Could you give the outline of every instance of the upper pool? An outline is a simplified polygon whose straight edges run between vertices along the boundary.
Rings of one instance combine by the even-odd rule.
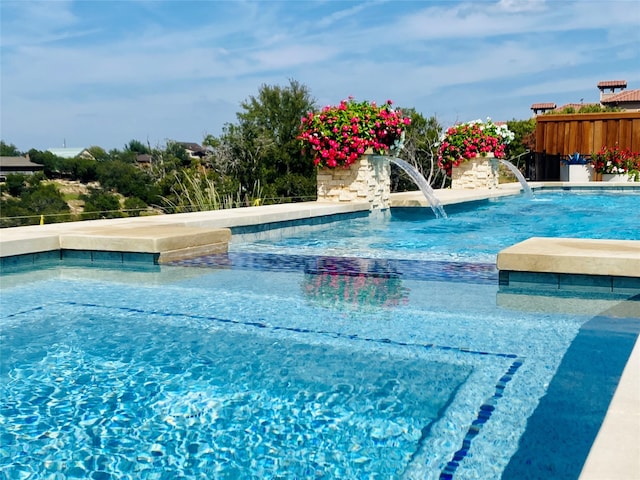
[[[430,208],[392,208],[390,213],[354,219],[326,225],[322,228],[294,231],[278,238],[270,237],[263,240],[241,242],[232,244],[231,251],[254,251],[319,255],[358,256],[374,258],[396,258],[422,260],[461,261],[477,263],[495,263],[497,253],[502,249],[531,237],[556,237],[640,240],[640,193],[583,193],[579,191],[563,192],[537,192],[533,199],[524,196],[504,197],[478,202],[444,206],[449,218],[435,218]]]

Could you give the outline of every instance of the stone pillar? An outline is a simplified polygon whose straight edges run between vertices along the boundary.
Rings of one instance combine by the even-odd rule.
[[[452,167],[452,189],[474,189],[479,188],[498,189],[499,175],[498,162],[493,153],[489,153],[484,157],[477,157],[462,163],[457,167]]]
[[[390,207],[390,164],[388,158],[379,156],[365,154],[347,168],[340,167],[332,168],[319,168],[317,172],[317,183],[318,201],[323,202],[345,203],[354,202],[369,202],[371,209],[385,209]]]

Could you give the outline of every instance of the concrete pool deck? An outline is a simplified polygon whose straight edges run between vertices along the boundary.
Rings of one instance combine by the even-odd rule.
[[[3,266],[10,266],[12,259],[29,257],[35,263],[39,255],[57,251],[85,251],[118,253],[125,260],[128,255],[151,254],[158,263],[175,259],[225,251],[231,236],[231,228],[300,221],[333,215],[364,213],[370,209],[368,203],[339,204],[308,202],[226,210],[41,225],[0,229],[0,257]],[[547,274],[603,275],[619,278],[640,279],[640,241],[531,239],[501,251],[498,257],[498,268],[505,271]],[[580,476],[581,480],[640,479],[640,344],[637,340],[601,428]],[[520,184],[502,184],[498,190],[435,190],[436,196],[443,205],[483,200],[520,193]],[[616,189],[639,188],[631,184],[610,184],[595,182],[582,184],[553,182],[541,184],[531,183],[532,188]],[[392,206],[429,206],[420,192],[392,194]]]

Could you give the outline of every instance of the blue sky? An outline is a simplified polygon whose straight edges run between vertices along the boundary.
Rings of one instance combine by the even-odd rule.
[[[0,0],[0,109],[0,136],[22,150],[67,146],[80,147],[121,148],[133,138],[160,147],[168,140],[201,142],[206,134],[221,135],[224,123],[234,123],[242,101],[257,94],[262,84],[286,86],[291,78],[307,86],[319,106],[334,104],[349,96],[380,102],[391,98],[397,106],[412,107],[427,117],[435,115],[444,126],[487,116],[495,120],[528,119],[532,102],[598,102],[597,81],[625,79],[630,89],[640,88],[640,11],[636,0],[604,0],[400,1],[349,2],[345,1],[101,1],[97,0],[36,2]]]

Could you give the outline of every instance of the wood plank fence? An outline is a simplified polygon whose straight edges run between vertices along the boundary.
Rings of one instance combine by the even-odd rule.
[[[597,151],[604,146],[612,146],[617,143],[621,148],[629,148],[633,151],[640,151],[640,112],[611,112],[609,113],[542,115],[536,116],[536,152],[565,157],[577,152],[583,155],[589,155]]]
[[[560,161],[577,152],[584,156],[588,156],[605,146],[612,146],[617,143],[621,148],[629,148],[635,152],[640,152],[640,111],[632,112],[610,112],[579,114],[537,115],[536,120],[535,143],[535,151],[527,165],[527,176],[532,180],[558,180],[560,173]]]

